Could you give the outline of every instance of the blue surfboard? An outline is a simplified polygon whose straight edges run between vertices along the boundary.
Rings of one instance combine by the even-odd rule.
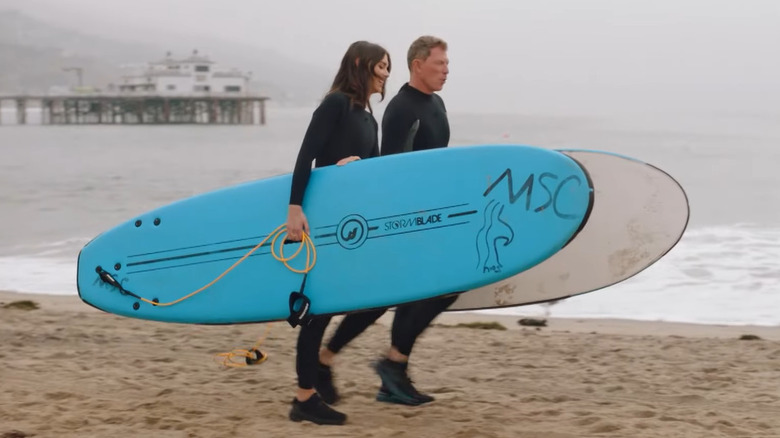
[[[592,202],[592,188],[586,173],[574,160],[558,152],[528,146],[486,145],[431,150],[367,159],[340,166],[313,169],[303,206],[311,228],[310,236],[316,251],[316,262],[307,275],[303,293],[310,301],[310,315],[338,314],[405,303],[476,288],[515,275],[547,259],[569,242],[586,221]],[[82,301],[105,311],[133,318],[182,323],[219,324],[276,321],[289,317],[291,292],[300,290],[304,276],[288,268],[273,255],[269,244],[256,248],[276,228],[285,223],[291,183],[291,173],[200,194],[141,214],[97,236],[79,252],[77,286]],[[276,252],[282,249],[286,258],[300,247],[298,243],[285,245],[277,238]],[[305,250],[289,265],[301,271],[305,264]]]

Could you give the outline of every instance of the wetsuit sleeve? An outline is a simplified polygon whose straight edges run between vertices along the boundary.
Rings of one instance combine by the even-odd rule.
[[[406,110],[401,105],[392,108],[388,107],[383,117],[382,124],[382,132],[381,155],[387,155],[394,154],[403,152],[405,142],[412,126],[416,119],[412,111]]]
[[[373,158],[374,157],[378,157],[380,154],[378,136],[376,136],[375,139],[373,147],[369,157]],[[379,131],[378,130],[378,125],[374,119],[375,132]]]
[[[345,96],[329,95],[322,102],[319,107],[315,110],[303,140],[296,162],[292,178],[290,205],[302,205],[305,191],[311,174],[312,162],[318,157],[349,107]]]

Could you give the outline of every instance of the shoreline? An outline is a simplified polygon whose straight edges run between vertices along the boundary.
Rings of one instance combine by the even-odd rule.
[[[646,335],[706,338],[732,338],[747,334],[759,336],[764,339],[780,341],[780,326],[715,324],[640,320],[617,318],[565,317],[548,317],[479,313],[475,311],[442,312],[432,324],[448,326],[480,322],[495,322],[501,324],[508,330],[536,330],[536,327],[522,326],[517,322],[523,318],[546,320],[547,325],[536,331],[572,333],[597,333],[641,336]],[[42,309],[53,309],[70,312],[92,312],[98,314],[108,314],[83,302],[75,295],[60,295],[24,292],[0,291],[0,307],[12,301],[29,300],[38,302]],[[392,310],[378,320],[389,326],[392,321]],[[249,324],[269,324],[267,323],[245,323]],[[170,324],[149,321],[158,324]],[[279,325],[285,321],[277,321]]]

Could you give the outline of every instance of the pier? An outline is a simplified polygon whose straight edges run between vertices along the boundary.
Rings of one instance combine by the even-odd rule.
[[[142,94],[138,93],[128,94],[121,94],[45,95],[18,95],[0,96],[0,125],[6,124],[3,119],[2,108],[9,106],[4,102],[11,102],[11,106],[15,111],[15,123],[21,125],[27,124],[28,108],[39,107],[41,112],[40,125],[98,125],[102,124],[133,125],[177,124],[238,125],[266,124],[265,102],[269,97],[230,93],[184,95]]]

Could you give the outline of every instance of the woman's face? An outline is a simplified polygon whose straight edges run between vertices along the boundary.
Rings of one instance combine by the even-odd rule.
[[[381,93],[384,91],[385,83],[390,73],[388,69],[389,65],[389,61],[386,53],[383,58],[374,66],[373,71],[374,74],[372,80],[370,93]]]

